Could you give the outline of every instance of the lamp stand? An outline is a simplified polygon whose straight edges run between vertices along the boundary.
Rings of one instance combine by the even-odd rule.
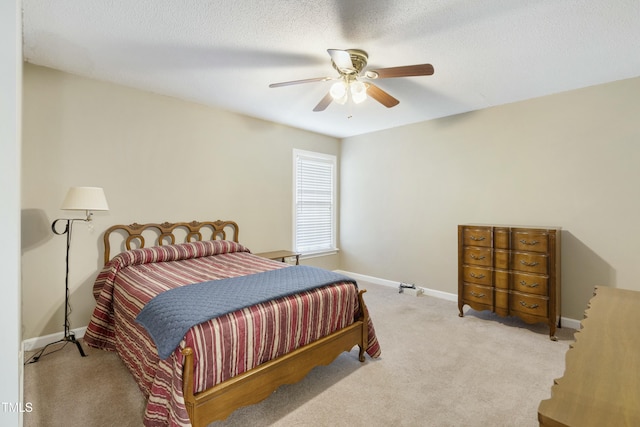
[[[67,342],[74,343],[77,347],[82,357],[87,357],[79,341],[75,337],[74,332],[70,330],[70,325],[69,316],[70,312],[69,295],[69,251],[70,247],[73,221],[90,221],[91,219],[88,213],[87,219],[58,219],[53,222],[51,227],[53,232],[57,235],[67,235],[66,244],[66,264],[65,287],[65,309],[64,332],[64,337],[58,341],[48,344],[32,357],[28,363],[35,363],[43,356],[44,352],[49,346],[63,342]],[[63,232],[59,232],[56,229],[56,225],[60,221],[66,221],[66,226]]]

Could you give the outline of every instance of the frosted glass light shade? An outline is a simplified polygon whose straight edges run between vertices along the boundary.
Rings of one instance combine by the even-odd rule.
[[[333,84],[330,89],[330,94],[336,103],[343,104],[347,101],[347,85],[344,81],[340,81]]]
[[[355,81],[350,83],[350,90],[353,101],[357,104],[363,102],[367,97],[367,92],[366,94],[367,89],[365,84],[359,81]]]
[[[103,189],[98,187],[71,187],[68,192],[62,204],[61,209],[66,210],[100,211],[105,211],[109,210],[106,198]]]

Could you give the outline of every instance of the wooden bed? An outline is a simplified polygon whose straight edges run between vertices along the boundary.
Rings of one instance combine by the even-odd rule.
[[[370,321],[369,314],[362,296],[365,290],[358,290],[359,315],[350,325],[274,359],[261,364],[239,375],[235,376],[201,392],[194,393],[194,352],[192,348],[186,347],[180,350],[184,358],[182,377],[182,390],[185,405],[191,424],[196,427],[205,426],[214,421],[225,419],[234,411],[240,407],[257,403],[270,395],[281,385],[294,383],[302,380],[313,367],[330,364],[343,351],[350,351],[355,345],[359,346],[359,361],[364,362],[365,358],[364,354],[373,341],[378,345]],[[104,236],[104,257],[105,265],[110,261],[114,241],[118,241],[118,252],[147,247],[147,241],[152,239],[155,246],[174,244],[180,241],[189,242],[208,240],[230,240],[238,244],[239,229],[235,221],[218,221],[208,222],[192,222],[115,225],[106,230]]]

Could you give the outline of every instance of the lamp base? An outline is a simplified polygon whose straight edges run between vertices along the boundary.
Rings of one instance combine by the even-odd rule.
[[[38,352],[28,360],[25,364],[30,363],[34,363],[38,361],[38,360],[45,355],[44,353],[49,346],[57,344],[63,342],[68,343],[66,342],[74,343],[77,347],[81,356],[86,357],[87,356],[84,351],[82,347],[80,342],[76,339],[74,333],[70,333],[58,341],[46,345]]]

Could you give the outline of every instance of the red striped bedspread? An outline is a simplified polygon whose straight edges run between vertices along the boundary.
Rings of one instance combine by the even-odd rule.
[[[97,302],[84,338],[85,342],[93,347],[117,352],[134,377],[147,399],[144,421],[144,426],[189,426],[190,422],[184,404],[182,389],[182,375],[183,357],[181,351],[174,351],[168,359],[160,360],[153,341],[143,327],[134,321],[136,316],[153,297],[169,289],[193,283],[238,276],[288,267],[285,263],[273,261],[253,255],[243,246],[232,241],[215,240],[130,250],[117,255],[100,272],[94,285],[94,294]],[[180,348],[191,347],[194,351],[194,392],[199,392],[352,324],[360,312],[356,289],[352,283],[340,283],[252,306],[205,322],[192,328],[181,341]],[[381,351],[370,320],[367,353],[372,357],[378,357]]]

